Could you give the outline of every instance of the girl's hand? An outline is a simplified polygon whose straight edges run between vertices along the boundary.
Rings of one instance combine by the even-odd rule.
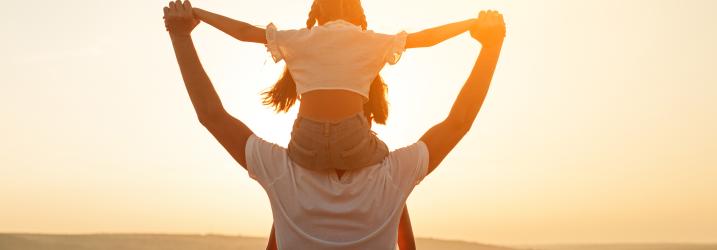
[[[506,29],[505,24],[503,19],[503,15],[496,11],[489,10],[487,11],[481,11],[475,26],[471,30],[471,36],[475,39],[479,41],[484,47],[490,47],[497,46],[501,46],[506,34]]]
[[[166,30],[172,35],[177,35],[186,36],[190,35],[193,29],[199,24],[199,20],[193,16],[193,9],[190,2],[186,0],[182,3],[182,0],[170,1],[168,7],[164,7],[164,19]]]

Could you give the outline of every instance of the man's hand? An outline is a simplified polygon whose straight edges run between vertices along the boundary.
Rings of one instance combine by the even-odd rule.
[[[479,15],[478,19],[475,25],[471,30],[471,36],[480,42],[485,47],[491,47],[498,46],[502,45],[503,40],[506,34],[506,29],[505,24],[503,19],[503,15],[496,11],[492,10],[486,11],[481,11]]]
[[[199,20],[193,16],[193,9],[189,0],[185,0],[182,4],[182,0],[177,0],[169,2],[168,7],[164,7],[164,18],[166,30],[172,35],[189,36],[194,28],[199,24]]]

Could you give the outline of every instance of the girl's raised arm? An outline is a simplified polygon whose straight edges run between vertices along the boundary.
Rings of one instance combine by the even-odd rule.
[[[469,29],[475,25],[476,18],[448,24],[424,30],[419,32],[408,34],[406,41],[406,49],[415,48],[430,47],[449,39],[469,30]]]
[[[265,29],[261,28],[236,20],[198,8],[193,8],[193,13],[195,17],[208,24],[241,41],[266,44]]]

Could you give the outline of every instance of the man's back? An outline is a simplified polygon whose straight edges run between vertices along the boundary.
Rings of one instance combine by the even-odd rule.
[[[288,157],[284,148],[264,141],[253,135],[247,142],[246,155],[249,174],[263,186],[270,199],[276,231],[277,243],[281,249],[394,249],[397,238],[397,229],[402,210],[408,196],[415,186],[427,174],[428,156],[426,145],[422,142],[391,152],[383,163],[354,171],[349,171],[339,178],[335,171],[319,172],[305,169],[293,163]]]

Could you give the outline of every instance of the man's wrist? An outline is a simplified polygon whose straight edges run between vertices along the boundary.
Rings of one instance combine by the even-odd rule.
[[[186,34],[182,33],[177,33],[169,32],[170,38],[173,40],[182,40],[191,39],[191,34],[187,33]]]
[[[487,50],[499,50],[501,49],[503,44],[503,40],[499,40],[501,41],[495,41],[488,43],[481,43],[482,45],[482,49]]]

